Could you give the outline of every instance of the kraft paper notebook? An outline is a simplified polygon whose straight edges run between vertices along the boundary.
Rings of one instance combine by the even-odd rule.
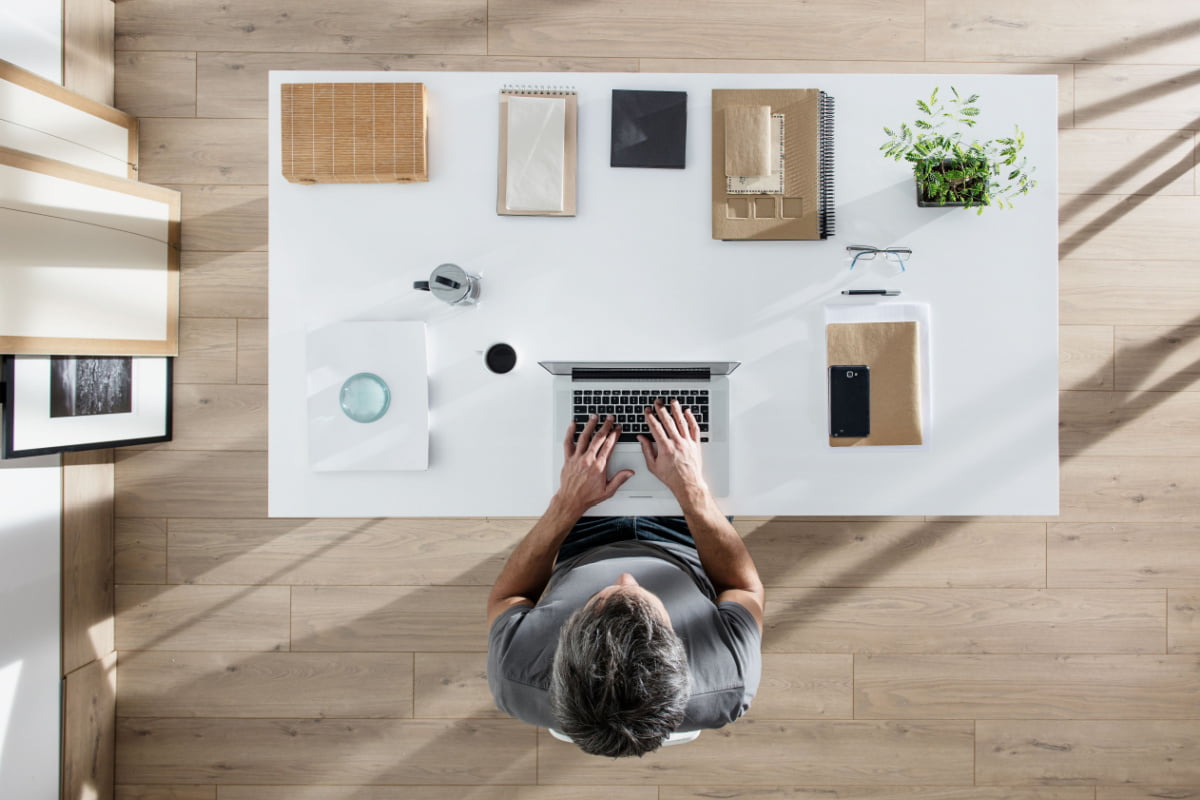
[[[832,323],[826,326],[827,365],[867,365],[870,370],[870,435],[859,438],[829,438],[829,444],[833,447],[899,445],[919,445],[923,443],[919,325],[916,321],[876,322]]]
[[[529,215],[574,216],[576,212],[577,98],[573,90],[535,87],[505,87],[500,96],[497,213],[501,215]]]
[[[712,238],[724,240],[815,240],[828,238],[834,231],[833,170],[833,98],[818,89],[732,90],[715,89],[712,93]]]
[[[282,84],[281,91],[282,172],[285,178],[293,183],[364,183],[428,181],[427,129],[427,99],[425,86],[420,83],[320,83],[316,84]]]

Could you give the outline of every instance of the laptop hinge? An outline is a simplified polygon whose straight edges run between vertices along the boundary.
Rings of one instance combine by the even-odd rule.
[[[581,368],[572,368],[571,376],[573,380],[582,381],[594,380],[599,381],[707,381],[711,379],[711,370],[707,368],[673,368],[665,367],[643,368]]]

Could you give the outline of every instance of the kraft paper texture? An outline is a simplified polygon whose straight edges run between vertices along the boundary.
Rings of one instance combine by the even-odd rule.
[[[827,365],[867,365],[870,371],[870,436],[858,438],[828,438],[831,446],[921,445],[922,440],[920,397],[920,367],[917,322],[879,322],[875,323],[831,323],[826,326],[827,350]]]
[[[712,94],[712,238],[723,240],[816,240],[820,238],[820,91],[815,89],[713,89]],[[782,114],[784,118],[782,194],[745,195],[729,193],[727,154],[740,146],[728,140],[727,131],[739,131],[740,108],[768,107],[771,114]],[[769,144],[769,122],[764,124],[764,141]],[[770,172],[769,160],[766,174]]]
[[[730,106],[725,111],[725,175],[731,177],[749,177],[769,175],[771,171],[771,108],[765,105],[752,106]]]

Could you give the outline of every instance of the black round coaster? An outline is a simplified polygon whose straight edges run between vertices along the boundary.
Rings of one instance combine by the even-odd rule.
[[[485,356],[485,363],[492,372],[499,374],[507,373],[514,368],[517,358],[515,350],[509,344],[499,343],[490,347]]]

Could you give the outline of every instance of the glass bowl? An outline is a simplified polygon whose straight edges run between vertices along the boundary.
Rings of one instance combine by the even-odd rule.
[[[378,376],[372,373],[362,372],[352,376],[343,383],[340,393],[340,405],[343,411],[351,420],[361,423],[375,422],[384,416],[390,404],[390,390],[386,383]]]

